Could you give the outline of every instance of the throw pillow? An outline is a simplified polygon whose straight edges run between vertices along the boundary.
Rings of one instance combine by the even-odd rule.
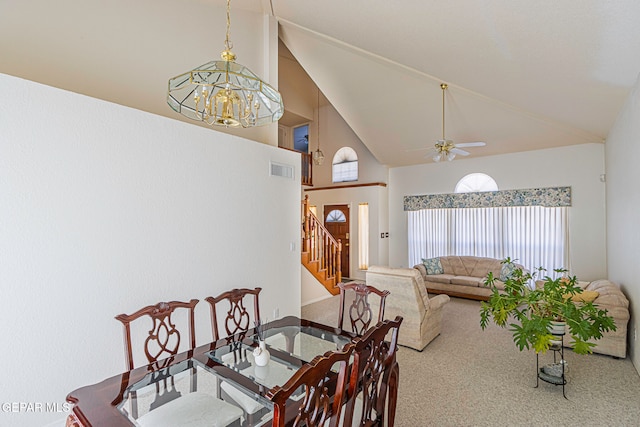
[[[592,302],[599,296],[599,292],[595,291],[585,290],[582,293],[576,294],[571,297],[572,301],[575,302]]]
[[[435,257],[437,258],[422,259],[423,263],[425,266],[428,275],[443,274],[444,274],[444,271],[439,257]]]
[[[514,264],[510,263],[503,263],[501,267],[501,271],[500,273],[499,280],[503,282],[506,282],[513,272],[517,267]]]

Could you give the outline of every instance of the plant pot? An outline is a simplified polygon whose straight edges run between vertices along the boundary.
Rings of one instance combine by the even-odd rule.
[[[562,321],[551,321],[550,323],[549,332],[553,335],[564,335],[565,333],[566,326],[566,322]]]
[[[564,360],[560,360],[560,362],[547,365],[545,365],[542,369],[545,374],[560,377],[568,373],[568,363]]]

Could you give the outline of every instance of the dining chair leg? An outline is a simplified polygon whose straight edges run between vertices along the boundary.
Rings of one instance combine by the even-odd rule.
[[[396,409],[398,389],[399,375],[399,363],[395,362],[390,374],[389,381],[388,397],[387,424],[389,427],[393,427],[394,425]]]

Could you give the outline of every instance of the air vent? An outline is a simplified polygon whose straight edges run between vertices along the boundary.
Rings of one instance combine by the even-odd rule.
[[[281,164],[274,162],[270,162],[270,176],[277,176],[286,178],[290,179],[294,179],[294,166],[291,165]]]

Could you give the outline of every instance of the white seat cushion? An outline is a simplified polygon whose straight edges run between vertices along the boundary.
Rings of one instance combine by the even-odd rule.
[[[205,393],[197,392],[193,392],[182,396],[140,417],[136,420],[139,425],[143,427],[156,427],[160,426],[175,427],[179,426],[188,427],[198,427],[202,426],[215,427],[223,427],[228,425],[241,418],[243,414],[242,410],[234,405],[223,401]]]
[[[232,399],[242,407],[247,414],[253,414],[264,408],[264,406],[232,385],[227,382],[222,382],[220,386]]]

